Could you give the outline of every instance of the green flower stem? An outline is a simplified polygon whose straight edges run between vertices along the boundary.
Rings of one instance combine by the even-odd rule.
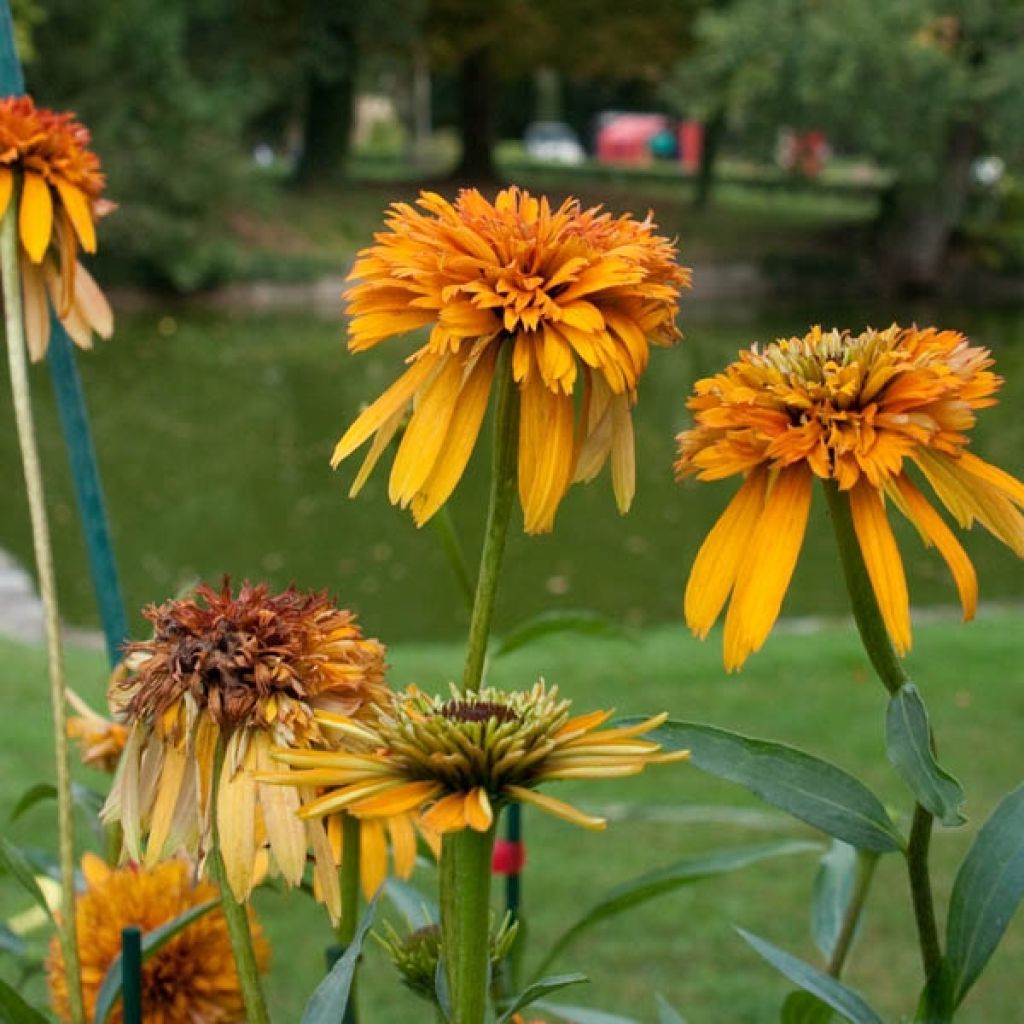
[[[66,716],[64,673],[54,562],[46,510],[45,494],[31,403],[24,326],[17,229],[18,196],[16,191],[10,198],[0,229],[0,271],[2,279],[9,367],[16,426],[24,472],[41,601],[44,609],[55,754],[62,917],[60,930],[72,1024],[85,1024],[85,1013],[81,989],[81,974],[75,923],[75,864],[70,761]]]
[[[486,1012],[490,953],[489,933],[491,864],[495,837],[494,826],[484,834],[468,828],[443,836],[440,869],[440,885],[442,949],[452,1013],[451,1024],[483,1024]]]
[[[449,563],[453,575],[468,609],[472,610],[474,603],[474,588],[470,572],[447,504],[444,504],[437,512],[431,520],[441,546]]]
[[[463,687],[469,690],[478,690],[482,678],[508,526],[516,488],[519,399],[511,368],[511,343],[501,345],[496,371],[498,393],[494,418],[494,433],[492,451],[492,471],[486,528],[471,619],[463,679]]]
[[[266,1004],[254,951],[247,908],[236,900],[230,887],[221,853],[217,820],[217,796],[224,759],[224,739],[220,738],[217,745],[212,779],[210,807],[212,840],[207,860],[209,872],[219,890],[221,905],[226,921],[230,942],[242,992],[248,1024],[271,1024]]]
[[[360,891],[360,821],[352,815],[343,813],[341,817],[342,823],[342,860],[340,872],[341,916],[337,931],[338,942],[343,952],[353,942],[359,919]],[[354,1024],[358,1021],[356,977],[354,973],[344,1017],[343,1024]]]
[[[853,523],[849,498],[833,481],[826,481],[824,487],[854,616],[865,650],[881,681],[892,696],[909,678],[893,648],[872,588]],[[942,955],[938,935],[928,862],[933,816],[921,804],[916,804],[906,853],[912,900],[925,975],[929,979],[940,966]]]
[[[832,977],[839,979],[849,951],[874,877],[879,855],[872,851],[858,850],[857,855],[855,880],[850,902],[846,909],[842,925],[827,970]]]

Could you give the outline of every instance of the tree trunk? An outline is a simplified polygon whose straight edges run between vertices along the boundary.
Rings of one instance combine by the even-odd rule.
[[[709,205],[713,188],[715,168],[721,139],[725,126],[725,110],[719,107],[704,123],[703,138],[701,148],[700,161],[696,180],[693,204],[696,209],[704,209]]]
[[[494,134],[494,88],[490,49],[484,47],[469,52],[463,59],[459,74],[460,129],[462,154],[454,175],[463,181],[474,182],[489,182],[498,178],[493,158]]]
[[[976,123],[958,122],[951,127],[945,166],[938,181],[930,188],[895,185],[884,198],[880,219],[880,266],[884,288],[889,291],[914,292],[931,292],[938,286],[953,233],[962,219],[970,186],[971,167],[980,147],[980,131]]]
[[[344,6],[337,11],[315,0],[311,0],[307,10],[306,98],[303,125],[303,145],[295,172],[295,183],[301,186],[337,182],[344,179],[354,123],[358,53],[356,25]]]

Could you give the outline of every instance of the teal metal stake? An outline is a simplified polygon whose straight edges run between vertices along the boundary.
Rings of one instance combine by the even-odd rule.
[[[73,479],[79,513],[88,555],[91,575],[103,626],[108,657],[112,666],[120,660],[120,646],[128,638],[128,628],[88,417],[71,342],[58,319],[52,315],[48,360]],[[21,95],[24,91],[24,80],[14,41],[13,24],[9,0],[0,0],[0,95]]]
[[[122,956],[121,960],[123,1017],[124,1024],[143,1024],[142,992],[142,968],[141,929],[135,925],[122,929]]]

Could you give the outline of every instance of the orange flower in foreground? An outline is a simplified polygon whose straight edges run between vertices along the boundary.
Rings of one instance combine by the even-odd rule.
[[[115,871],[94,855],[86,854],[81,865],[87,890],[75,900],[85,1008],[88,1019],[92,1021],[101,983],[121,950],[121,929],[136,924],[146,933],[172,920],[191,908],[218,898],[217,890],[210,884],[193,882],[190,865],[180,860],[166,861],[149,870],[130,866]],[[186,927],[147,961],[142,970],[142,995],[146,1020],[168,1024],[243,1024],[245,1012],[223,912],[217,906]],[[47,969],[52,1006],[60,1021],[71,1021],[62,950],[58,935],[51,940]],[[270,949],[250,911],[256,959],[261,971],[267,971]],[[123,1022],[123,1009],[119,1000],[108,1019],[113,1024]]]
[[[144,612],[155,628],[152,639],[127,646],[126,673],[115,683],[112,700],[129,726],[127,743],[103,816],[122,823],[127,855],[150,866],[182,846],[194,853],[209,849],[212,835],[211,797],[217,787],[217,823],[227,878],[237,900],[245,901],[270,866],[292,886],[301,882],[310,848],[313,854],[315,891],[335,917],[340,912],[336,861],[324,826],[299,820],[300,793],[257,784],[255,771],[272,768],[271,747],[305,750],[335,745],[314,718],[320,710],[359,717],[392,696],[384,678],[384,648],[378,641],[364,637],[350,612],[334,607],[324,593],[270,592],[266,586],[244,583],[236,597],[226,581],[220,591],[200,585],[194,598],[165,602]],[[215,774],[218,746],[225,752],[219,775]]]
[[[90,133],[70,115],[36,107],[29,96],[0,98],[0,216],[6,212],[13,196],[19,194],[18,221],[26,335],[30,359],[42,360],[48,346],[50,326],[47,292],[67,333],[81,348],[91,348],[93,331],[105,338],[112,334],[113,322],[109,305],[93,279],[76,259],[78,244],[88,253],[96,252],[95,220],[110,206],[99,198],[106,183],[97,156],[89,149]]]
[[[855,530],[879,607],[896,650],[903,654],[911,645],[909,602],[901,558],[884,509],[886,498],[914,524],[926,545],[937,547],[952,572],[967,620],[973,616],[978,596],[975,569],[957,539],[907,471],[913,465],[954,519],[966,529],[976,520],[1018,555],[1024,557],[1024,484],[966,450],[977,409],[993,405],[1002,380],[991,371],[991,355],[956,332],[893,326],[883,331],[869,329],[858,335],[815,328],[807,335],[749,349],[719,375],[698,381],[689,404],[697,426],[679,435],[678,474],[712,481],[739,474],[746,480],[702,545],[691,572],[684,603],[686,622],[701,637],[706,635],[731,595],[725,623],[725,665],[732,671],[763,644],[778,615],[803,540],[815,476],[848,493]]]
[[[335,466],[373,436],[374,440],[350,493],[357,493],[412,405],[414,410],[395,457],[389,484],[389,500],[411,509],[418,526],[428,520],[448,498],[461,478],[479,434],[502,344],[512,345],[511,366],[521,399],[518,457],[519,491],[527,533],[550,531],[561,499],[572,482],[592,480],[611,455],[613,488],[620,511],[628,510],[634,491],[634,448],[631,415],[639,378],[648,363],[649,344],[668,345],[680,336],[675,324],[679,289],[689,284],[689,271],[677,265],[673,243],[655,234],[653,221],[612,216],[568,199],[557,209],[517,188],[508,188],[489,203],[477,190],[462,190],[454,204],[425,191],[417,202],[422,211],[396,203],[374,245],[360,252],[350,277],[359,282],[347,292],[351,317],[349,350],[360,353],[389,338],[431,325],[430,339],[413,353],[405,373],[357,419],[339,441],[331,462]]]

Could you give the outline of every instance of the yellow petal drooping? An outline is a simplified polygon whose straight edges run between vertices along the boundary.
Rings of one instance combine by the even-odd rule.
[[[25,172],[19,211],[19,231],[22,243],[32,262],[36,264],[40,263],[50,243],[53,226],[53,204],[49,186],[41,175],[31,172]]]

